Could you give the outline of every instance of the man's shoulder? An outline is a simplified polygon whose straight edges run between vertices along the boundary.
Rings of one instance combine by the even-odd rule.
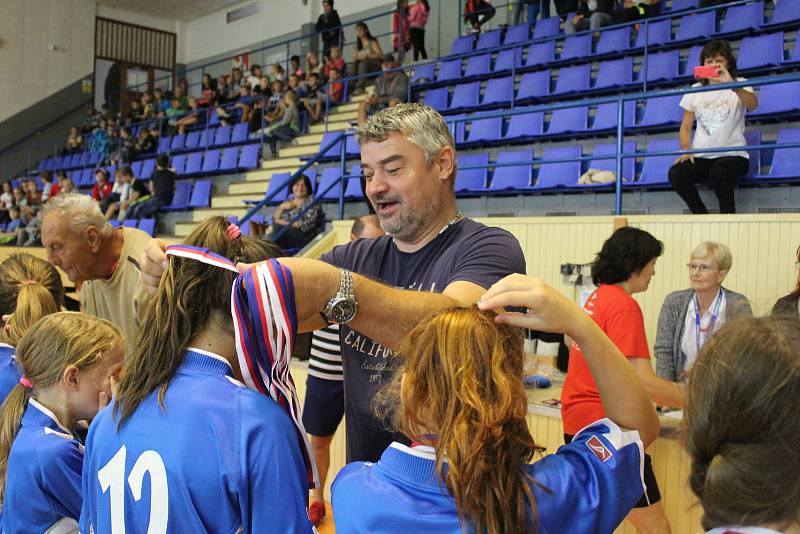
[[[321,259],[326,262],[339,267],[352,269],[357,264],[386,247],[390,243],[392,238],[388,235],[375,238],[367,239],[363,238],[344,244],[336,246],[330,251],[324,254]]]
[[[510,243],[519,246],[518,240],[511,232],[499,227],[487,225],[472,219],[465,219],[456,229],[456,238],[461,241],[483,241],[487,240]]]

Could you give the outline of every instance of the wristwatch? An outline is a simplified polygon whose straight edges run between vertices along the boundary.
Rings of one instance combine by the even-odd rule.
[[[337,292],[328,302],[322,313],[322,315],[328,324],[341,324],[349,322],[356,316],[357,308],[357,304],[354,289],[354,285],[351,272],[344,269],[340,269],[341,280],[339,288]]]

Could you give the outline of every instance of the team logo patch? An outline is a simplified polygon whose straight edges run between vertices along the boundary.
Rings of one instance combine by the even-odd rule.
[[[587,447],[604,463],[612,457],[612,453],[601,441],[597,436],[592,436],[586,443]]]

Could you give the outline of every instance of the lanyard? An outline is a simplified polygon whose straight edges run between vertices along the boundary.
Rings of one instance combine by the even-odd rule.
[[[696,291],[694,295],[695,315],[695,324],[696,328],[695,332],[696,336],[696,344],[697,354],[699,354],[702,345],[701,340],[701,313]],[[709,333],[707,337],[713,334],[714,329],[718,316],[723,294],[721,287],[715,299],[714,307],[710,321],[707,329]]]
[[[165,254],[194,260],[238,273],[231,290],[231,311],[233,319],[237,355],[245,384],[250,388],[272,398],[293,419],[304,459],[309,487],[313,488],[319,485],[316,467],[302,419],[300,404],[290,370],[290,362],[298,326],[292,277],[290,270],[276,260],[272,259],[254,266],[240,275],[234,263],[228,259],[202,248],[185,245],[168,246]]]

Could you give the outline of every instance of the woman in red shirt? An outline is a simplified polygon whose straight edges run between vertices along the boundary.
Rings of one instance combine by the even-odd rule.
[[[97,169],[95,172],[95,178],[96,182],[92,189],[91,195],[97,202],[107,199],[111,193],[113,187],[109,180],[108,172],[104,169]]]

